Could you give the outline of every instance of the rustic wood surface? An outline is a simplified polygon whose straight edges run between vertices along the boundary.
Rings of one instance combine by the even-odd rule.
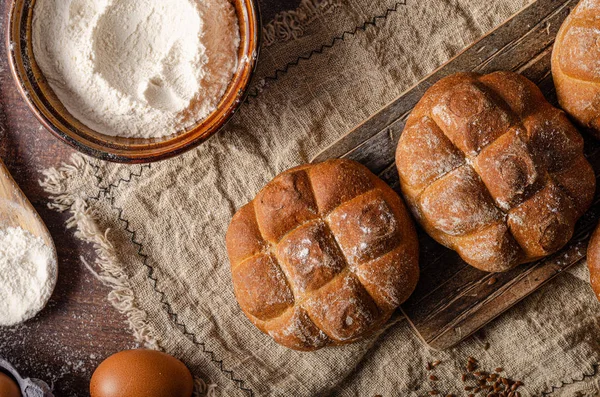
[[[4,43],[4,20],[0,25],[3,33],[0,48],[0,151],[0,156],[16,181],[44,220],[56,244],[59,260],[59,277],[57,286],[49,305],[39,316],[23,325],[11,328],[0,328],[0,356],[13,363],[23,376],[40,378],[54,385],[56,397],[83,396],[88,395],[88,382],[94,369],[105,357],[116,352],[136,346],[122,315],[112,308],[106,299],[109,289],[105,287],[90,274],[81,263],[80,256],[93,261],[93,249],[73,236],[73,230],[65,230],[65,221],[70,217],[47,209],[48,197],[37,182],[42,178],[40,171],[68,160],[73,151],[53,137],[41,127],[21,98],[9,74]],[[300,0],[261,0],[263,21],[270,21],[277,12],[297,7]],[[0,0],[0,10],[4,10],[9,0]]]
[[[402,309],[421,338],[433,348],[444,349],[454,345],[482,327],[558,274],[584,257],[588,238],[600,215],[600,202],[598,194],[591,210],[578,222],[574,237],[567,247],[545,260],[520,266],[506,273],[491,274],[480,271],[468,265],[454,252],[441,246],[420,230],[421,256],[421,279],[415,293]],[[538,84],[549,101],[556,105],[556,99],[550,71],[551,48],[556,34],[561,24],[578,0],[539,0],[470,47],[316,157],[313,162],[335,157],[346,157],[362,162],[400,193],[398,177],[394,160],[396,146],[410,112],[428,88],[441,78],[459,71],[470,71],[489,73],[498,70],[511,70],[521,73]],[[597,173],[600,169],[600,143],[586,138],[586,155]]]

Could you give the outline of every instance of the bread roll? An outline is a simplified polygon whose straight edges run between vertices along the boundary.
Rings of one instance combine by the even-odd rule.
[[[600,0],[582,0],[564,22],[558,33],[553,50],[552,59],[552,71],[558,99],[561,107],[579,124],[589,129],[596,137],[600,139]]]
[[[413,224],[402,201],[394,191],[362,165],[348,160],[331,160],[320,164],[297,167],[282,173],[266,185],[253,201],[241,208],[233,217],[226,236],[235,293],[240,306],[250,321],[280,344],[296,350],[315,350],[326,346],[353,342],[379,329],[389,318],[396,308],[412,294],[418,280],[418,244]]]
[[[509,72],[497,72],[485,76],[469,73],[458,74],[442,79],[428,90],[409,117],[397,148],[396,161],[403,193],[416,218],[430,235],[440,243],[457,251],[466,262],[475,267],[488,272],[506,271],[519,264],[542,258],[561,249],[572,236],[575,223],[591,204],[595,189],[595,175],[590,165],[583,155],[583,139],[562,111],[549,105],[535,84],[520,75]]]
[[[592,288],[597,296],[598,300],[600,300],[600,224],[596,229],[590,240],[588,247],[587,256],[587,263],[589,268],[590,274],[590,280]]]

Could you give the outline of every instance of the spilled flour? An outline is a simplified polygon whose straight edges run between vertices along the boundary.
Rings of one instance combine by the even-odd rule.
[[[0,326],[12,326],[23,322],[33,317],[46,306],[56,284],[57,268],[53,250],[45,244],[43,240],[20,228],[10,228],[0,231]]]
[[[237,53],[240,39],[236,11],[228,0],[36,0],[33,16],[33,46],[35,59],[52,88],[69,112],[87,126],[106,135],[129,137],[152,138],[172,135],[207,117],[216,107],[237,68]]]

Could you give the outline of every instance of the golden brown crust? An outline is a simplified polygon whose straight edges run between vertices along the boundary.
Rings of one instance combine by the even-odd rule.
[[[397,148],[396,159],[403,193],[413,212],[426,231],[439,242],[457,251],[466,262],[482,270],[492,272],[505,271],[519,264],[546,256],[562,248],[573,234],[575,222],[589,207],[595,191],[595,178],[593,170],[583,155],[583,139],[562,111],[551,106],[532,82],[517,74],[509,72],[497,72],[483,76],[471,73],[460,73],[442,79],[428,90],[409,117]]]
[[[327,345],[353,342],[375,331],[388,320],[395,309],[408,298],[415,288],[419,277],[417,236],[410,217],[401,199],[391,188],[360,164],[347,160],[331,160],[320,164],[297,167],[280,174],[265,186],[252,202],[241,208],[233,218],[226,236],[226,242],[231,264],[234,289],[240,307],[254,324],[280,344],[298,350],[315,350]]]
[[[587,257],[587,261],[590,272],[590,279],[592,288],[597,296],[598,300],[600,300],[600,224],[596,229],[591,238],[588,246]]]
[[[567,18],[559,30],[555,43],[552,56],[552,72],[559,102],[562,108],[568,113],[579,123],[590,130],[596,137],[600,139],[600,0],[582,0]]]

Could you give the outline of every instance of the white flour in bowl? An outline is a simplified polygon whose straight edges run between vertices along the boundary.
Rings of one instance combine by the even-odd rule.
[[[226,0],[38,0],[34,6],[32,39],[35,59],[55,93],[70,113],[88,127],[107,135],[128,137],[151,138],[167,136],[179,132],[205,118],[216,108],[237,68],[238,50],[240,40],[237,16],[233,5]]]
[[[12,326],[23,322],[33,317],[46,306],[56,284],[57,266],[53,250],[45,244],[43,240],[20,228],[11,227],[0,231],[0,326]]]

